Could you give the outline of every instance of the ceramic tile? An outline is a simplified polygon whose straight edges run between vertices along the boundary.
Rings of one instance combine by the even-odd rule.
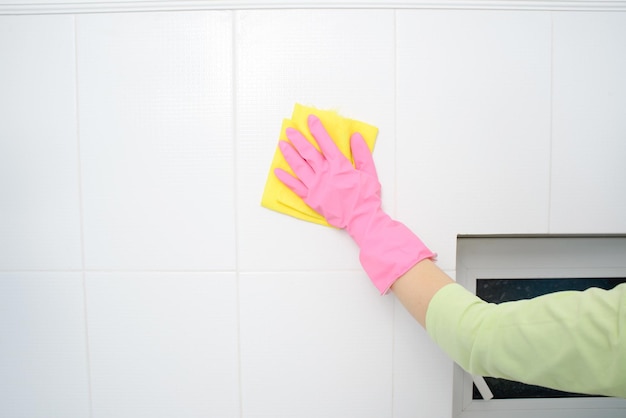
[[[234,273],[87,273],[88,318],[92,384],[93,417],[193,417],[204,416],[239,417],[238,393],[236,283]]]
[[[74,43],[74,22],[72,16],[0,16],[0,54],[2,61],[0,68],[0,186],[2,201],[0,207],[0,269],[75,269],[81,267],[78,149],[76,133],[76,93]]]
[[[426,410],[428,416],[437,417],[447,417],[451,415],[451,410],[453,367],[453,362],[434,342],[427,333],[397,299],[394,306],[394,327],[393,402],[394,418],[416,418],[424,415]],[[453,277],[455,272],[446,272]]]
[[[376,125],[380,130],[374,155],[383,189],[383,198],[386,210],[393,211],[395,126],[394,121],[394,49],[393,10],[266,10],[262,11],[243,11],[236,13],[237,123],[238,206],[240,267],[244,270],[319,269],[359,269],[357,250],[348,237],[338,231],[310,224],[267,210],[259,205],[278,140],[282,119],[290,117],[296,102],[324,109],[335,109],[345,116]]]
[[[85,223],[85,254],[87,267],[94,269],[233,269],[235,264],[234,223],[234,161],[232,137],[232,70],[231,14],[227,12],[194,12],[190,13],[150,13],[82,15],[77,18],[81,150]]]
[[[364,274],[353,272],[285,272],[280,273],[249,273],[241,275],[240,288],[241,325],[242,404],[244,417],[322,417],[390,417],[392,390],[392,340],[393,298],[380,296]]]
[[[626,70],[626,15],[619,13],[554,13],[554,73],[552,181],[550,231],[557,233],[626,233],[626,166],[623,161],[626,154],[626,80],[624,76]]]
[[[0,404],[0,417],[18,417],[41,418],[53,416],[73,418],[89,417],[89,385],[85,327],[83,286],[81,273],[8,272],[0,274],[0,335],[2,335],[0,347],[0,390],[2,397]]]
[[[457,233],[545,233],[548,229],[550,128],[550,14],[541,12],[445,11],[397,11],[397,96],[397,133],[398,137],[397,168],[398,217],[421,236],[431,248],[439,253],[441,267],[454,269],[455,245]]]

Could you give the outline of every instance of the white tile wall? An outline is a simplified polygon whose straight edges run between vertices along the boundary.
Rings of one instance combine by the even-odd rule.
[[[247,417],[391,417],[393,298],[381,298],[372,291],[363,272],[283,272],[278,273],[248,273],[241,276],[240,302],[241,310],[241,353],[243,414]]]
[[[0,280],[0,417],[67,417],[76,418],[89,416],[89,383],[86,345],[85,308],[83,293],[82,274],[77,272],[1,272]]]
[[[79,191],[75,101],[76,91],[73,16],[0,16],[0,269],[81,269]]]
[[[11,402],[0,402],[1,417],[108,417],[296,416],[449,417],[451,413],[451,363],[392,296],[380,298],[359,267],[356,247],[344,232],[299,221],[261,208],[260,199],[283,117],[289,117],[295,102],[329,108],[380,127],[374,158],[382,181],[384,207],[419,233],[440,256],[440,265],[454,275],[457,233],[625,232],[626,174],[621,159],[625,151],[624,18],[622,14],[429,10],[260,10],[19,16],[0,16],[0,377],[0,387]]]
[[[431,417],[450,417],[452,410],[451,402],[453,394],[453,362],[436,345],[426,332],[414,319],[398,301],[394,305],[394,329],[393,368],[393,418],[413,418],[423,416],[425,409]],[[456,273],[448,270],[447,274],[454,278]]]
[[[237,353],[237,315],[235,273],[143,273],[87,273],[88,320],[93,412],[94,417],[239,417]]]
[[[442,268],[454,269],[456,237],[458,233],[546,233],[548,228],[550,158],[550,14],[545,12],[441,11],[400,11],[397,20],[397,101],[397,167],[398,217],[422,235],[425,241],[438,252]]]
[[[235,264],[234,192],[233,188],[232,79],[231,15],[227,12],[102,14],[78,16],[77,24],[79,103],[86,267],[99,269],[233,269]]]
[[[626,107],[626,15],[622,13],[599,13],[595,14],[555,13],[554,18],[554,99],[551,209],[550,232],[606,233],[626,232]]]
[[[317,270],[359,268],[357,251],[346,236],[335,230],[301,222],[269,211],[260,207],[262,192],[278,140],[282,119],[290,117],[295,102],[327,109],[336,109],[346,116],[360,119],[379,127],[380,133],[375,152],[381,182],[389,186],[385,196],[387,207],[393,210],[394,89],[394,12],[389,10],[324,11],[320,10],[291,10],[287,11],[237,11],[237,62],[237,98],[239,262],[242,270],[311,269]]]

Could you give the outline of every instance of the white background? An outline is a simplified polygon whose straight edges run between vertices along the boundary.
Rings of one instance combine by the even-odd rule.
[[[212,10],[169,12],[0,15],[0,416],[5,417],[450,417],[452,402],[452,364],[392,296],[380,297],[359,266],[357,248],[343,232],[300,221],[260,208],[260,200],[281,124],[296,102],[334,110],[381,128],[374,155],[382,183],[384,208],[418,233],[439,256],[439,265],[454,277],[457,234],[578,233],[626,233],[626,12],[364,9]]]

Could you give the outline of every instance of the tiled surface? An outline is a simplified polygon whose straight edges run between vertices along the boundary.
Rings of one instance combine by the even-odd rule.
[[[609,14],[603,13],[593,14],[559,13],[554,15],[554,94],[551,209],[550,232],[607,233],[626,232],[626,167],[624,163],[626,153],[626,52],[626,15],[622,13]]]
[[[393,418],[416,418],[424,416],[426,410],[429,417],[450,417],[452,410],[451,404],[453,393],[452,373],[453,363],[433,341],[427,333],[397,300],[394,305],[393,394]],[[448,270],[447,274],[454,278],[455,273]]]
[[[295,102],[336,110],[380,127],[374,156],[382,182],[384,208],[415,230],[440,256],[440,266],[454,272],[456,234],[470,233],[625,232],[624,119],[624,19],[623,14],[412,10],[245,10],[233,11],[0,17],[0,114],[0,388],[12,401],[0,403],[0,416],[129,417],[211,416],[450,417],[452,364],[392,296],[380,298],[358,264],[357,249],[345,233],[289,218],[259,206],[282,118],[289,117]]]
[[[362,272],[323,273],[310,272],[242,274],[240,281],[242,394],[243,414],[247,417],[269,416],[274,417],[387,417],[391,416],[393,299],[379,297]]]
[[[74,48],[73,39],[74,28],[72,16],[0,16],[0,174],[0,269],[75,269],[81,267],[80,236],[80,217],[75,97],[76,93]]]
[[[13,273],[0,273],[0,391],[1,395],[0,416],[37,418],[56,417],[81,418],[89,416],[89,388],[82,277],[81,273],[17,272]]]
[[[421,234],[424,240],[438,252],[442,268],[454,268],[456,235],[468,233],[544,233],[548,230],[550,111],[550,13],[431,11],[399,11],[397,18],[397,173],[398,217]]]
[[[388,188],[383,197],[387,208],[393,211],[394,139],[394,16],[391,10],[356,10],[350,11],[292,10],[288,11],[244,11],[236,13],[237,135],[239,250],[239,264],[242,270],[338,269],[359,268],[356,249],[344,235],[275,213],[261,207],[260,203],[271,160],[277,145],[282,119],[290,117],[295,102],[327,109],[336,109],[346,116],[362,120],[377,126],[380,130],[375,156],[381,182]]]
[[[87,273],[88,322],[92,388],[93,417],[239,417],[238,393],[236,284],[234,273]]]
[[[79,105],[84,208],[85,259],[87,268],[106,269],[234,269],[235,260],[234,241],[235,237],[233,176],[231,16],[229,12],[199,13],[168,13],[83,15],[77,18]]]

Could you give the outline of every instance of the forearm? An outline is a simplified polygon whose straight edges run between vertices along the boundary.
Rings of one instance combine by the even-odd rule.
[[[425,259],[415,265],[403,275],[392,285],[391,289],[407,310],[422,326],[426,327],[426,313],[431,300],[436,293],[443,287],[455,282],[447,275],[430,259]]]
[[[626,397],[626,284],[608,292],[597,289],[591,289],[585,292],[560,292],[529,300],[505,303],[498,305],[486,303],[458,285],[441,288],[430,301],[426,317],[427,330],[431,336],[461,367],[474,374],[504,378],[572,392]]]

